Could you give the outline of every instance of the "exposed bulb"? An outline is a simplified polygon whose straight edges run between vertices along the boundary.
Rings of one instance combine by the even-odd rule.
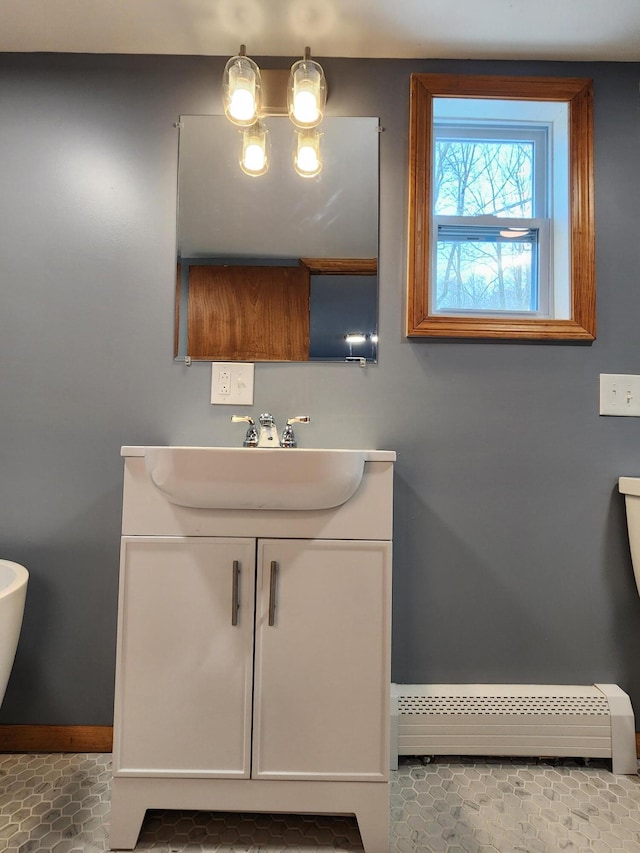
[[[246,170],[252,172],[258,172],[263,170],[266,162],[266,154],[263,148],[258,143],[251,143],[245,148],[243,162]]]
[[[255,114],[255,101],[253,93],[247,88],[238,88],[232,93],[229,108],[229,113],[231,117],[239,121],[249,121]]]
[[[269,133],[267,128],[260,120],[242,131],[242,147],[240,157],[240,167],[245,174],[253,177],[265,174],[269,167]]]
[[[303,90],[295,93],[294,100],[293,113],[296,120],[301,124],[310,125],[317,122],[320,114],[317,103],[317,100],[313,92]]]
[[[311,145],[304,145],[298,150],[297,164],[300,169],[305,172],[313,172],[318,168],[319,164],[317,153]]]
[[[226,64],[223,76],[223,105],[225,114],[232,123],[241,126],[251,126],[256,120],[261,107],[262,89],[260,70],[254,61],[246,56],[245,49],[241,44],[240,54],[228,60]]]
[[[292,65],[290,73],[287,94],[289,116],[294,125],[301,128],[309,128],[317,126],[322,120],[324,114],[326,102],[326,82],[322,66],[310,58],[310,49],[306,47],[304,59],[298,61]]]
[[[320,173],[322,167],[322,163],[320,153],[320,142],[321,134],[315,129],[304,131],[296,131],[296,144],[294,156],[294,167],[296,172],[303,177],[313,177]]]

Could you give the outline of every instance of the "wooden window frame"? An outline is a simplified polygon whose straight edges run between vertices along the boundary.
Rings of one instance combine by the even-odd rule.
[[[592,341],[596,335],[595,286],[595,236],[593,138],[593,89],[591,80],[578,78],[495,77],[429,74],[412,74],[411,80],[409,179],[407,337],[423,337]],[[430,313],[431,227],[431,172],[433,139],[432,102],[434,97],[486,98],[567,102],[569,112],[569,197],[570,249],[570,295],[571,315],[569,319],[477,316],[446,316]]]

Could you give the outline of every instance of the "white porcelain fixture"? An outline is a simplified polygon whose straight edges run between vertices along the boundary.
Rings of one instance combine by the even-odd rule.
[[[29,574],[26,568],[14,562],[0,560],[0,704],[2,704],[15,656],[22,623],[27,586]]]
[[[640,477],[619,477],[619,490],[625,497],[628,532],[630,548],[634,573],[638,590],[640,594]]]
[[[116,850],[133,850],[146,809],[160,808],[316,814],[356,814],[366,853],[389,853],[390,636],[393,452],[194,448],[122,448],[125,459],[116,674],[110,844]],[[234,471],[241,471],[240,499],[246,501],[254,489],[272,506],[293,490],[295,508],[272,512],[256,509],[202,508],[176,504],[151,480],[149,468],[157,474],[162,456],[167,469],[179,472],[170,490],[195,487],[199,501],[222,501],[224,489],[232,489]],[[323,508],[297,511],[303,500],[308,508],[314,489],[324,493]],[[325,495],[351,464],[355,470],[330,498]],[[218,484],[216,492],[206,492],[208,480]],[[305,491],[304,476],[316,484]]]
[[[123,448],[123,455],[144,455],[146,471],[152,483],[171,503],[192,508],[287,510],[316,510],[338,507],[353,497],[361,482],[366,461],[388,461],[395,455],[384,451],[336,449],[192,447],[184,446],[151,446],[139,448]]]

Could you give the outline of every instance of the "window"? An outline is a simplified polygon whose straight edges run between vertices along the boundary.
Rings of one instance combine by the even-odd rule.
[[[434,103],[433,188],[432,201],[434,245],[433,283],[430,306],[432,314],[456,316],[521,314],[527,316],[549,316],[552,304],[549,264],[550,221],[548,152],[551,123],[537,123],[514,118],[511,125],[497,120],[483,120],[475,117],[478,108],[497,116],[506,102],[462,99],[436,99]],[[562,189],[567,193],[565,168]]]
[[[413,75],[411,111],[408,336],[594,340],[595,334],[594,279],[593,170],[590,81],[572,79],[502,78],[470,78],[445,75]]]

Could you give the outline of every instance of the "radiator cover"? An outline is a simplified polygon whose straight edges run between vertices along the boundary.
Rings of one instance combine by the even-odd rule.
[[[613,773],[635,774],[637,770],[634,715],[628,695],[618,686],[610,684],[574,685],[434,684],[413,685],[392,684],[391,703],[391,768],[396,769],[398,755],[465,755],[604,758],[611,759]]]

